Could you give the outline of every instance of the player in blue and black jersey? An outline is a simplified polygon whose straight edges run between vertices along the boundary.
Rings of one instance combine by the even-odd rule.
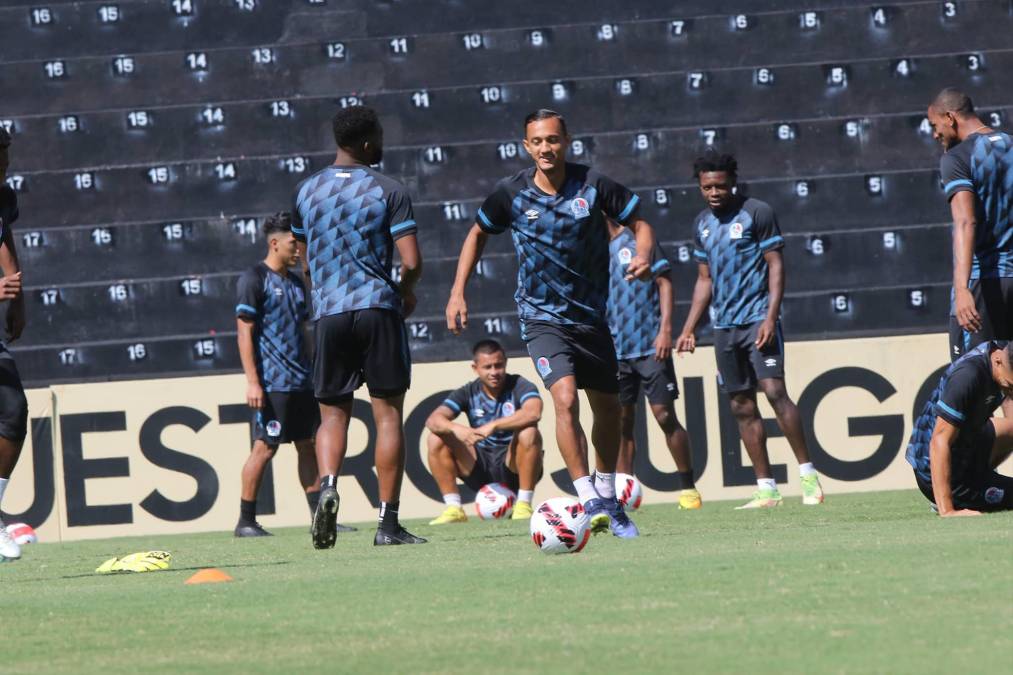
[[[321,475],[321,496],[311,532],[315,548],[332,548],[336,538],[336,518],[339,502],[336,483],[347,448],[347,434],[355,392],[363,383],[367,384],[376,428],[375,461],[379,481],[380,517],[374,545],[425,543],[399,525],[398,508],[405,463],[403,420],[404,395],[410,386],[411,360],[404,320],[415,308],[414,288],[421,274],[422,265],[411,201],[405,187],[370,167],[382,160],[383,129],[375,112],[366,106],[341,109],[333,118],[333,132],[338,147],[335,162],[301,182],[296,188],[292,230],[302,245],[310,274],[316,345],[313,376],[315,395],[320,405],[321,423],[316,440],[318,463]],[[400,274],[395,281],[393,263],[395,247],[400,259]]]
[[[728,396],[757,479],[758,489],[751,500],[740,508],[763,508],[781,505],[782,499],[771,471],[763,422],[757,406],[756,390],[762,388],[799,463],[804,505],[822,504],[823,494],[815,468],[810,460],[797,407],[787,393],[784,381],[784,348],[780,320],[780,308],[784,292],[784,270],[781,252],[784,244],[774,212],[768,204],[756,199],[743,197],[737,190],[737,162],[733,156],[714,153],[696,160],[694,172],[707,205],[694,222],[694,258],[698,264],[698,276],[689,313],[676,346],[678,353],[695,351],[695,331],[706,309],[711,305],[714,333],[714,345],[720,384]]]
[[[934,137],[945,150],[940,162],[940,173],[953,218],[953,301],[951,309],[951,357],[954,361],[962,354],[983,342],[996,339],[1013,340],[1013,137],[1006,133],[992,129],[977,116],[972,100],[965,94],[954,89],[944,89],[929,107],[928,114]]]
[[[631,278],[649,278],[654,235],[651,226],[638,216],[639,198],[625,187],[589,167],[565,161],[570,140],[564,119],[555,111],[542,109],[526,117],[524,146],[535,165],[499,182],[477,213],[477,218],[463,245],[446,314],[448,328],[457,334],[467,326],[466,284],[490,236],[510,231],[519,262],[516,297],[523,341],[554,401],[557,441],[580,501],[590,516],[592,532],[601,532],[610,527],[615,536],[632,537],[639,533],[615,497],[614,476],[619,444],[617,420],[619,413],[616,352],[604,317],[609,281],[607,216],[631,228],[638,244],[625,273]],[[594,480],[588,475],[587,440],[579,421],[577,389],[585,389],[593,414],[592,443],[596,452],[597,474]]]
[[[535,385],[522,376],[507,373],[507,358],[503,347],[497,341],[486,339],[474,345],[472,369],[477,378],[453,391],[433,412],[427,420],[429,465],[443,496],[446,510],[429,524],[436,525],[467,521],[456,482],[458,478],[475,491],[489,483],[504,483],[518,494],[511,519],[524,520],[531,518],[534,488],[542,473],[542,439],[537,426],[542,414],[542,400]],[[467,426],[453,422],[462,413],[467,417]]]
[[[905,457],[913,467],[918,487],[934,506],[940,517],[977,515],[982,512],[1013,510],[1013,478],[996,473],[996,469],[1013,452],[1013,419],[991,417],[996,409],[1013,395],[1013,342],[989,341],[977,346],[950,365],[915,422]]]
[[[679,391],[672,359],[672,312],[674,297],[669,260],[659,245],[655,243],[650,260],[654,283],[646,283],[638,279],[628,280],[626,270],[636,250],[636,239],[629,229],[609,220],[610,241],[609,250],[610,285],[607,306],[607,318],[618,358],[621,443],[617,472],[633,474],[636,448],[634,429],[636,405],[643,392],[676,464],[680,509],[699,509],[702,505],[700,493],[695,489],[688,434],[679,421],[674,408]]]

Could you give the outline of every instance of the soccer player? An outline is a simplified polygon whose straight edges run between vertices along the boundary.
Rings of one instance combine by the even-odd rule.
[[[5,333],[7,343],[17,340],[25,328],[25,306],[22,291],[22,273],[18,259],[11,225],[19,216],[17,194],[5,183],[9,162],[10,134],[0,126],[0,271],[3,275],[0,281],[0,301],[7,301]],[[0,507],[11,476],[19,458],[27,432],[28,406],[22,383],[14,360],[4,343],[0,342]],[[0,561],[18,559],[21,555],[20,547],[7,532],[0,517]]]
[[[597,534],[610,528],[617,537],[637,537],[638,531],[615,497],[614,475],[619,446],[618,425],[619,413],[616,353],[604,318],[609,276],[607,216],[632,228],[638,244],[625,273],[631,278],[649,278],[654,235],[651,226],[638,216],[638,197],[628,189],[589,167],[565,162],[570,139],[562,115],[542,108],[526,117],[524,146],[535,165],[501,181],[478,211],[477,218],[462,247],[454,283],[446,311],[447,327],[456,334],[467,327],[466,285],[489,236],[510,230],[519,261],[517,302],[523,340],[539,374],[552,397],[555,411],[557,442],[579,498],[590,517],[591,529]],[[598,471],[595,481],[589,476],[587,439],[580,424],[577,389],[585,389],[593,414],[592,438]]]
[[[1008,134],[993,130],[976,115],[972,100],[965,93],[949,88],[940,92],[927,111],[934,138],[945,148],[940,163],[940,173],[953,218],[953,303],[951,315],[951,356],[953,360],[983,342],[996,339],[1013,339],[1013,138]]]
[[[995,469],[1013,452],[1013,418],[992,418],[995,410],[1013,395],[1013,342],[989,341],[979,345],[950,365],[916,421],[905,457],[914,469],[916,484],[942,517],[978,515],[982,512],[1013,510],[1013,477],[999,475]]]
[[[334,547],[339,501],[336,485],[346,451],[354,393],[364,382],[368,387],[376,430],[375,461],[379,484],[379,522],[373,545],[420,544],[427,540],[410,534],[399,522],[398,509],[405,464],[403,401],[410,384],[411,360],[404,320],[416,307],[414,288],[423,271],[411,201],[405,187],[370,167],[382,160],[383,129],[375,110],[362,106],[338,110],[333,119],[333,133],[338,147],[334,163],[303,181],[296,188],[292,228],[309,271],[315,328],[314,385],[322,420],[315,439],[321,480],[320,500],[313,519],[312,538],[315,548]],[[393,279],[393,252],[396,247],[401,262],[398,280]]]
[[[270,536],[256,520],[256,501],[265,468],[282,443],[294,442],[298,457],[298,475],[312,515],[319,500],[318,473],[313,440],[319,425],[319,409],[313,394],[310,357],[305,344],[303,328],[308,318],[306,290],[300,276],[289,271],[299,261],[299,253],[291,226],[291,214],[282,212],[268,217],[262,225],[268,251],[265,259],[244,273],[239,279],[236,311],[239,354],[247,381],[246,399],[254,414],[254,441],[251,453],[242,471],[242,491],[239,521],[234,532],[236,537]]]
[[[714,345],[720,384],[730,399],[731,407],[757,479],[758,489],[742,509],[774,507],[783,503],[771,471],[763,422],[757,406],[756,389],[762,389],[799,463],[803,501],[807,505],[819,505],[825,500],[817,474],[808,453],[798,409],[785,389],[783,339],[780,323],[780,308],[784,291],[783,241],[773,209],[762,201],[741,196],[736,190],[737,162],[733,156],[713,154],[697,159],[693,171],[708,207],[696,218],[694,256],[699,266],[691,307],[675,349],[679,352],[695,351],[695,330],[708,305],[713,304]]]
[[[531,518],[533,491],[542,471],[542,439],[537,427],[544,406],[535,385],[520,375],[507,373],[507,358],[503,347],[494,340],[486,339],[474,345],[472,366],[476,379],[452,392],[427,419],[429,466],[443,496],[447,508],[430,526],[467,521],[457,486],[457,478],[476,491],[487,483],[504,483],[518,494],[511,519],[524,520]],[[456,424],[453,420],[463,412],[469,425]]]
[[[674,407],[679,392],[672,359],[672,312],[674,297],[670,272],[671,266],[663,250],[656,243],[652,253],[650,270],[654,276],[654,283],[626,279],[626,269],[636,249],[636,239],[629,229],[609,220],[610,243],[609,248],[610,285],[607,306],[608,322],[618,359],[621,444],[617,472],[634,474],[635,439],[634,432],[636,404],[642,391],[646,394],[651,411],[663,433],[677,467],[677,479],[680,490],[679,509],[699,509],[703,504],[694,483],[688,434],[679,422]]]

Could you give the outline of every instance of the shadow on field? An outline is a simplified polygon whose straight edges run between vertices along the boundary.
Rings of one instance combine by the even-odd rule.
[[[290,561],[270,561],[257,563],[220,563],[213,565],[204,565],[172,568],[167,570],[161,570],[153,572],[139,573],[128,572],[105,574],[88,573],[35,578],[20,580],[16,583],[26,583],[52,581],[59,579],[78,579],[92,577],[108,577],[135,576],[139,574],[156,574],[161,575],[188,572],[194,572],[213,567],[233,569],[238,568],[277,566],[290,564]]]

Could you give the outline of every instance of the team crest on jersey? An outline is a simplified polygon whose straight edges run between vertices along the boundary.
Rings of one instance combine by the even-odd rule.
[[[536,368],[540,375],[543,379],[549,375],[550,375],[552,371],[549,360],[543,356],[537,359],[536,364]]]
[[[989,487],[984,494],[984,499],[986,503],[994,505],[1002,502],[1005,494],[1004,489],[996,487]]]
[[[529,221],[537,220],[541,214],[537,209],[531,209],[527,211],[526,210],[525,215]]]
[[[515,407],[513,403],[508,401],[503,404],[502,408],[502,412],[504,416],[509,416],[515,414]]]
[[[276,420],[272,420],[267,423],[266,427],[266,431],[269,436],[273,437],[277,437],[281,435],[282,426],[280,422]]]
[[[733,240],[741,239],[743,235],[743,226],[740,222],[735,222],[730,226],[729,231],[729,238]]]
[[[618,254],[618,258],[621,264],[628,265],[631,261],[633,256],[631,251],[628,247],[624,247],[619,250]]]
[[[587,200],[581,197],[575,197],[570,203],[570,208],[575,218],[582,218],[590,216],[590,209]]]

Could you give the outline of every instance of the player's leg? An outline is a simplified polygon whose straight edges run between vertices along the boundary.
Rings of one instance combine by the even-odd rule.
[[[991,422],[995,432],[995,438],[989,462],[989,469],[995,470],[1013,454],[1013,417],[1007,417],[1003,418],[992,418]]]
[[[982,502],[980,510],[992,512],[1013,510],[1013,477],[1000,474],[995,470],[1013,454],[1013,417],[1008,418],[993,418],[991,422],[995,433],[992,450],[989,458],[988,471],[985,475],[981,486]]]
[[[445,504],[445,511],[439,516],[431,521],[429,525],[439,525],[466,521],[467,517],[462,506],[462,502],[456,479],[469,477],[476,469],[476,455],[473,449],[462,442],[451,434],[441,435],[431,433],[427,438],[428,459],[430,471],[437,483]]]
[[[2,507],[4,493],[8,485],[14,469],[20,457],[24,442],[27,435],[28,413],[27,399],[13,357],[0,345],[0,415],[0,507]],[[21,552],[20,547],[6,531],[2,518],[0,518],[0,561],[20,559]]]
[[[817,472],[810,458],[798,409],[795,403],[788,395],[783,378],[775,377],[759,379],[759,385],[774,411],[778,425],[784,434],[798,462],[801,486],[803,494],[803,505],[818,505],[824,502],[824,496]]]
[[[257,437],[254,441],[250,454],[244,464],[241,475],[241,503],[239,520],[234,531],[234,537],[258,537],[271,535],[256,521],[257,498],[267,464],[272,460],[278,449],[278,445],[268,445],[265,439]]]
[[[651,411],[666,440],[666,444],[676,464],[678,485],[680,490],[679,509],[697,509],[702,507],[701,497],[695,486],[688,433],[678,420],[674,405],[679,396],[679,391],[672,358],[661,361],[656,360],[652,355],[638,361],[636,365],[644,384],[644,388]]]
[[[632,360],[619,360],[618,365],[618,379],[620,411],[619,424],[620,446],[616,469],[617,473],[624,473],[632,475],[636,472],[634,468],[636,447],[635,436],[635,422],[636,404],[640,395],[641,385],[640,377],[633,365]]]
[[[518,495],[512,518],[516,520],[529,519],[533,512],[532,503],[535,486],[542,474],[543,468],[543,441],[540,433],[536,426],[531,426],[514,433],[511,445],[505,457],[505,463],[508,470],[517,477]]]

